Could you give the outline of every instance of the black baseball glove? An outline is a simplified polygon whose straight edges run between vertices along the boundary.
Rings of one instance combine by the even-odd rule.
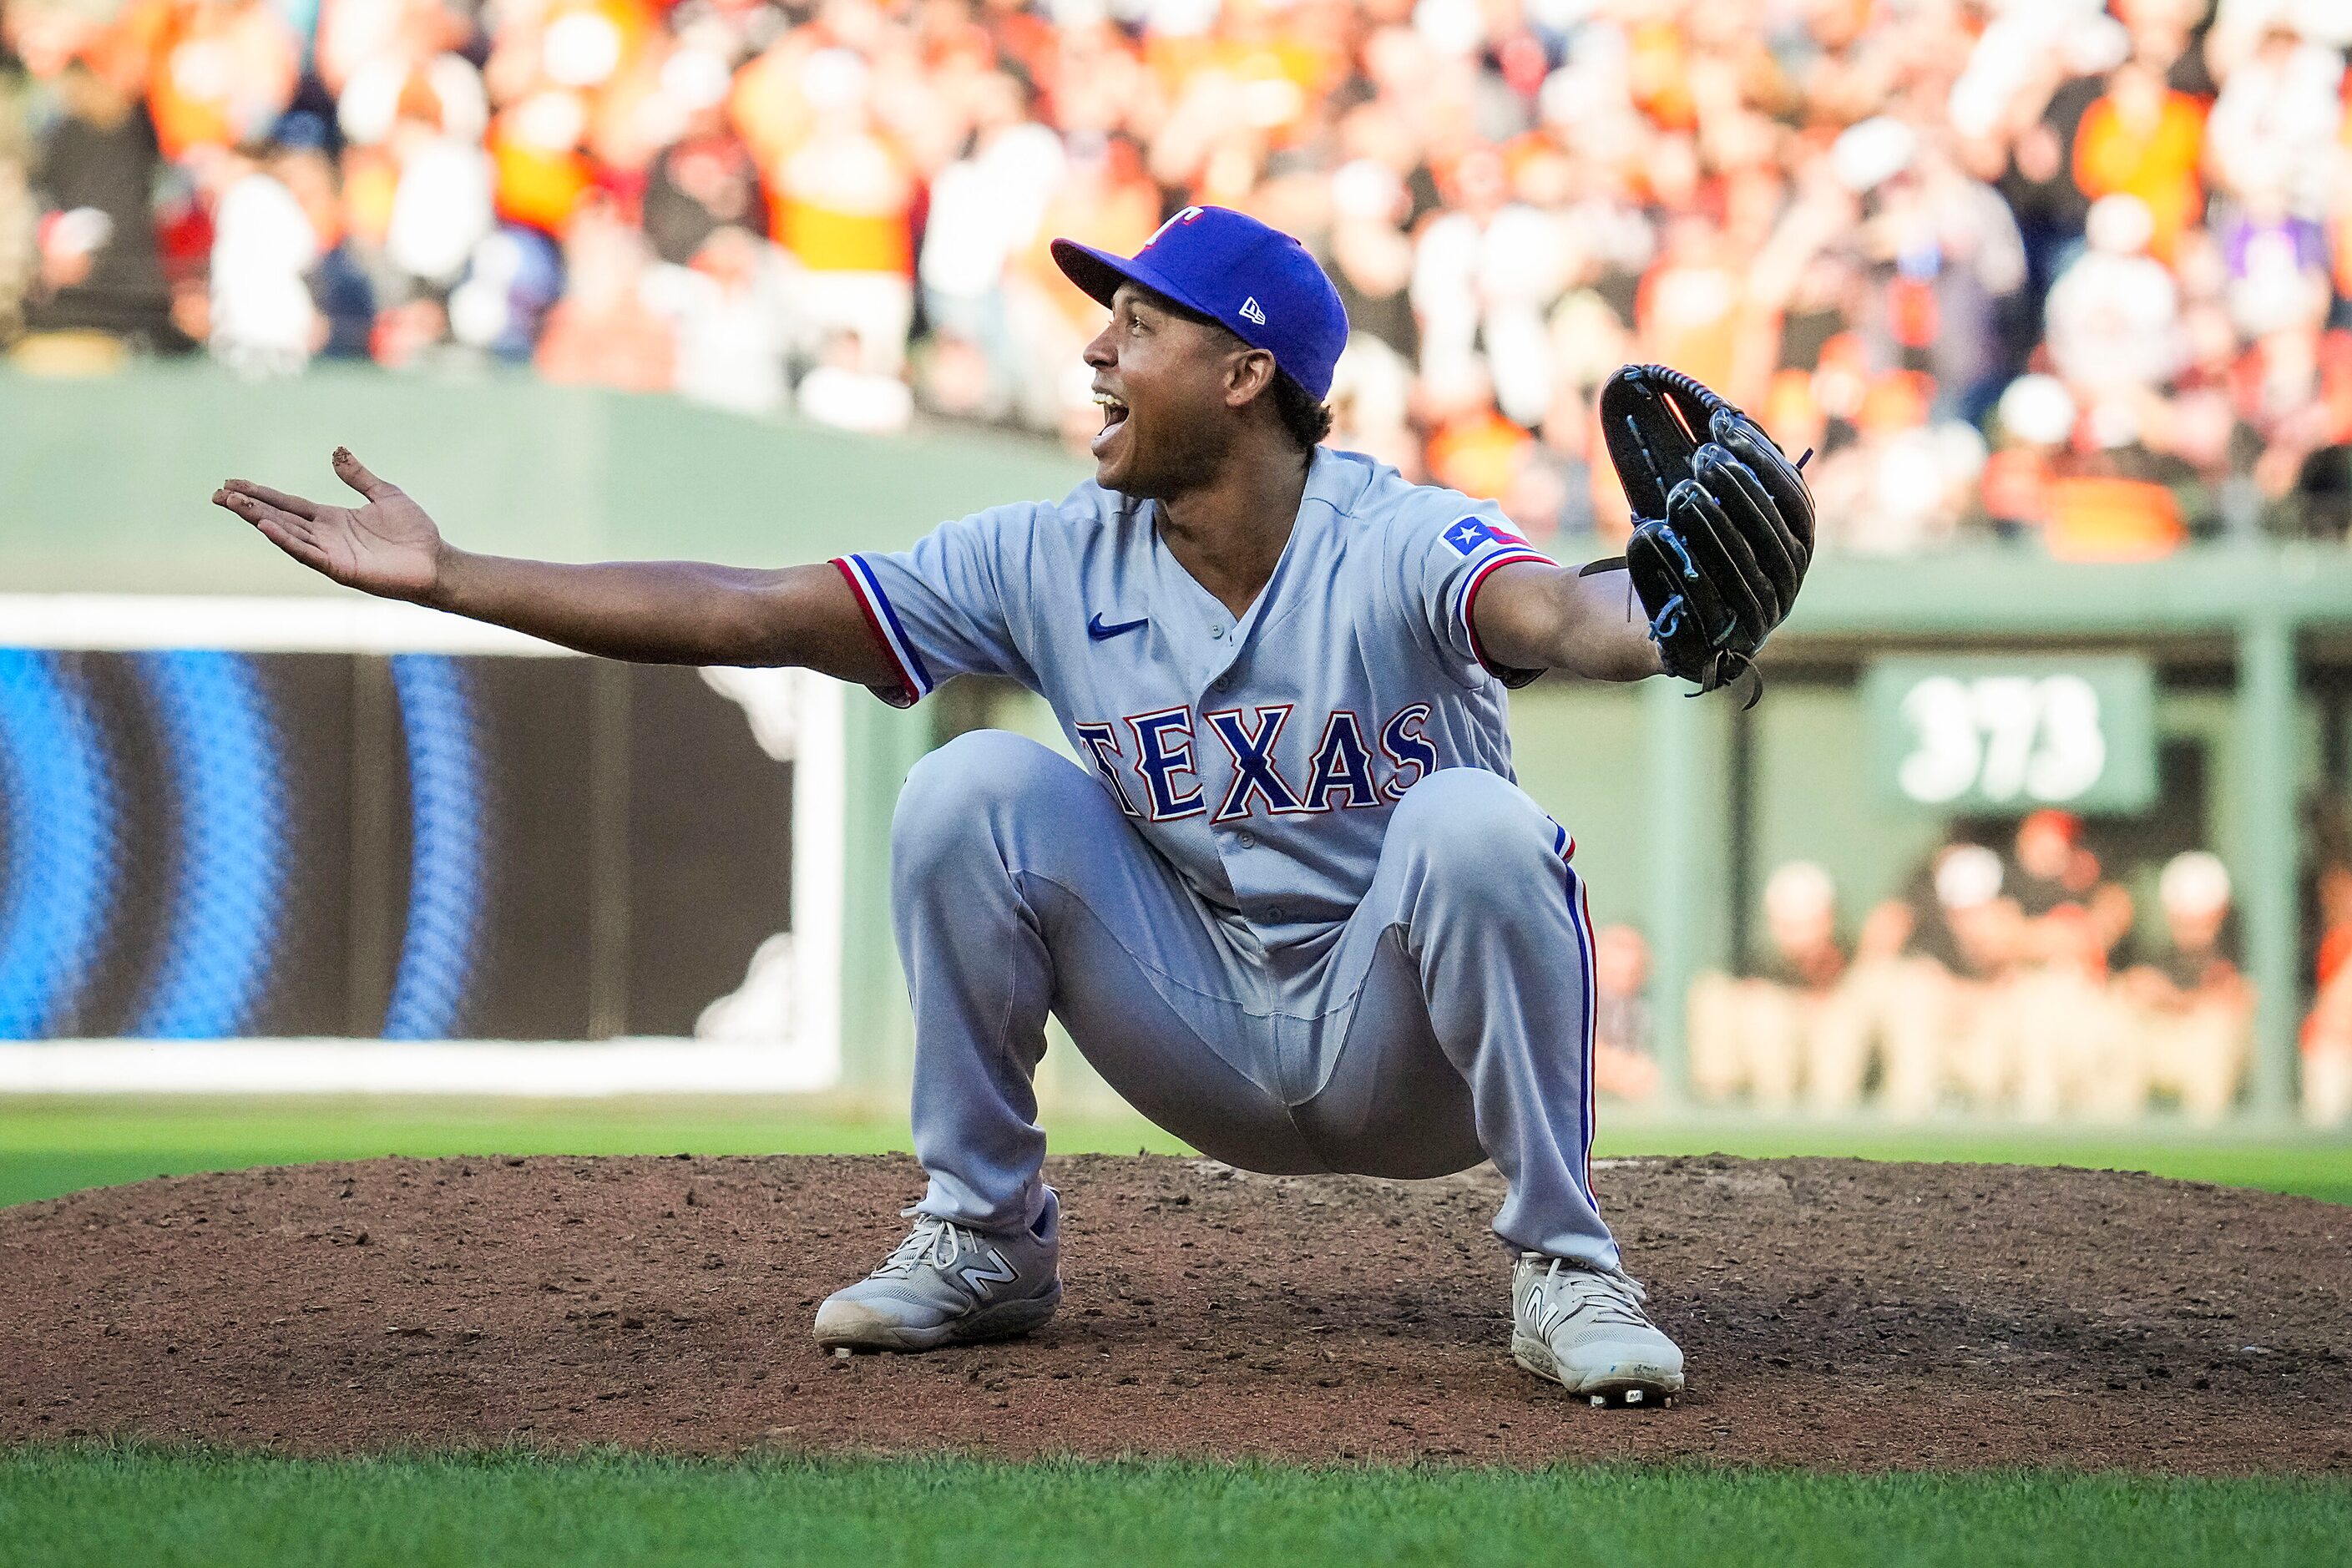
[[[1690,376],[1661,365],[1628,365],[1616,372],[1601,391],[1599,406],[1609,452],[1631,504],[1636,524],[1622,561],[1647,616],[1665,672],[1712,690],[1738,679],[1791,607],[1813,552],[1815,515],[1812,501],[1800,470],[1750,418]],[[1612,560],[1585,568],[1589,572],[1619,564]]]

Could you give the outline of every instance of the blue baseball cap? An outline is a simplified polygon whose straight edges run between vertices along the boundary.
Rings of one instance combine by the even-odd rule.
[[[1107,307],[1121,281],[1132,282],[1225,326],[1249,345],[1271,352],[1279,369],[1296,380],[1319,403],[1328,395],[1334,367],[1349,335],[1349,321],[1339,294],[1318,263],[1297,240],[1244,214],[1222,206],[1188,206],[1166,220],[1133,258],[1123,258],[1061,237],[1052,241],[1052,255],[1065,274],[1086,293]]]

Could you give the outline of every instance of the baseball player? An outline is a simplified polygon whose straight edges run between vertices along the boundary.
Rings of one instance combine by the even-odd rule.
[[[772,572],[688,563],[553,564],[478,556],[450,546],[415,502],[339,449],[333,466],[367,504],[340,509],[232,480],[214,499],[334,581],[493,622],[599,656],[668,663],[807,666],[906,706],[966,672],[1012,677],[1048,700],[1079,763],[1008,732],[966,733],[918,763],[899,796],[891,836],[895,929],[917,1022],[912,1135],[929,1182],[907,1238],[873,1274],[825,1300],[814,1328],[824,1346],[909,1351],[1016,1334],[1044,1324],[1060,1300],[1058,1215],[1031,1086],[1051,1011],[1101,1074],[1148,1118],[1213,1157],[1255,1171],[1431,1177],[1492,1158],[1508,1184],[1493,1227],[1511,1254],[1514,1357],[1595,1403],[1659,1403],[1685,1386],[1680,1350],[1651,1322],[1591,1192],[1593,942],[1571,837],[1513,783],[1505,692],[1546,670],[1614,681],[1673,672],[1712,688],[1737,675],[1792,599],[1812,537],[1803,482],[1759,431],[1693,382],[1651,367],[1622,371],[1603,395],[1611,445],[1643,525],[1618,570],[1565,571],[1523,542],[1497,509],[1326,447],[1328,388],[1349,327],[1334,288],[1298,243],[1235,211],[1186,207],[1130,258],[1058,240],[1062,269],[1111,314],[1084,354],[1103,414],[1093,479],[1059,501],[1003,505],[943,525],[910,549]]]

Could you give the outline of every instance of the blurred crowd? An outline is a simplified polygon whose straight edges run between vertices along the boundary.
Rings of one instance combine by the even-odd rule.
[[[1739,973],[1701,975],[1688,996],[1689,1087],[1700,1101],[1836,1117],[1868,1105],[1899,1120],[1917,1120],[1952,1110],[2033,1120],[2126,1121],[2164,1104],[2195,1123],[2218,1123],[2238,1106],[2251,1062],[2254,994],[2241,968],[2229,873],[2218,857],[2200,849],[2175,855],[2156,878],[2154,919],[2137,916],[2132,894],[2105,873],[2072,814],[2046,809],[2027,816],[2003,848],[1958,840],[1939,847],[1897,895],[1864,912],[1846,941],[1834,881],[1823,868],[1801,859],[1778,867],[1763,888],[1760,956]],[[2305,1117],[2321,1126],[2352,1121],[2352,864],[2331,857],[2318,881],[2316,1000],[2303,1024],[2300,1087]],[[1648,1050],[1644,949],[1638,932],[1622,926],[1600,933],[1600,1087],[1628,1100],[1649,1099],[1658,1085]]]
[[[1356,330],[1334,394],[1339,441],[1507,506],[1526,531],[1570,549],[1623,530],[1623,505],[1593,440],[1591,391],[1620,362],[1670,362],[1752,406],[1792,451],[1809,447],[1833,548],[1900,552],[1968,535],[2021,539],[2074,558],[2154,556],[2200,535],[2344,537],[2352,517],[2352,3],[2303,0],[0,0],[0,331],[37,363],[97,338],[284,374],[322,357],[409,367],[527,361],[551,381],[676,392],[722,406],[889,431],[923,413],[1082,435],[1096,423],[1078,353],[1097,309],[1058,278],[1044,247],[1057,234],[1130,251],[1186,203],[1239,205],[1307,239],[1338,281]]]

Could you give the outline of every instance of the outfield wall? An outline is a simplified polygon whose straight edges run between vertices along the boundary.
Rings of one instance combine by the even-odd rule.
[[[2155,693],[2152,729],[2168,787],[2151,803],[2093,818],[2112,854],[2142,869],[2179,847],[2212,847],[2232,866],[2250,967],[2264,995],[2252,1105],[2276,1113],[2291,1098],[2293,1030],[2305,984],[2297,888],[2297,800],[2314,788],[2346,793],[2345,668],[2352,655],[2352,562],[2335,550],[2249,548],[2120,566],[2063,565],[2012,552],[1822,563],[1766,663],[1768,695],[1752,714],[1725,698],[1689,702],[1663,682],[1628,690],[1544,682],[1514,700],[1520,771],[1532,794],[1576,830],[1598,917],[1641,924],[1655,950],[1657,996],[1756,940],[1749,910],[1764,873],[1792,856],[1818,859],[1838,877],[1849,920],[1898,882],[1961,813],[1906,802],[1886,787],[1863,679],[1889,652],[1938,658],[1997,651],[2033,663],[2116,652],[2146,663]],[[342,443],[416,496],[467,547],[571,560],[673,556],[769,565],[908,542],[939,519],[1021,497],[1058,494],[1084,471],[1053,448],[972,433],[891,441],[742,419],[667,399],[556,388],[509,376],[449,381],[322,372],[299,382],[247,384],[192,364],[79,383],[0,376],[0,644],[88,653],[120,643],[89,628],[140,618],[121,595],[350,602],[205,503],[217,480],[235,474],[317,494],[333,489],[325,455]],[[902,989],[889,949],[885,871],[889,806],[907,765],[944,733],[978,721],[1041,727],[1018,693],[981,689],[904,715],[851,692],[820,721],[843,782],[822,822],[794,803],[791,862],[795,931],[811,912],[797,882],[811,834],[839,846],[835,942],[836,1082],[888,1091],[903,1080],[909,1046]],[[175,646],[235,645],[257,657],[331,654],[361,661],[434,649],[436,632],[319,629],[318,612],[247,608],[240,637],[162,636]],[[589,1007],[582,1035],[627,1037],[626,1014]],[[1679,1046],[1679,1007],[1659,1007],[1656,1023],[1670,1063]],[[2005,808],[1979,801],[1965,819],[1990,834]],[[507,658],[518,650],[467,645],[461,658]],[[645,1070],[658,1075],[670,1047],[655,1046]],[[309,625],[294,640],[253,627]],[[204,625],[197,607],[157,624]]]

